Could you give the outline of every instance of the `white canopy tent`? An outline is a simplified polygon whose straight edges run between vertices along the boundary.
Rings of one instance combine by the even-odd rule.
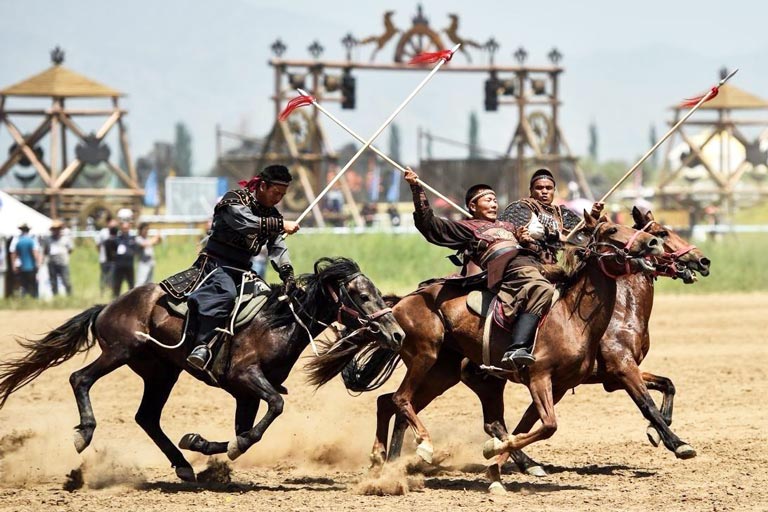
[[[18,227],[25,222],[30,228],[31,234],[44,235],[49,234],[52,219],[27,206],[0,189],[0,236],[9,237],[15,236],[20,233]]]

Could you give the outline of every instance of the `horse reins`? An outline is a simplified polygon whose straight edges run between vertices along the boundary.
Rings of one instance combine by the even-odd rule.
[[[358,321],[364,327],[368,328],[372,333],[376,333],[380,331],[376,320],[382,316],[392,312],[392,308],[388,307],[381,309],[370,314],[366,314],[355,302],[350,295],[346,288],[347,284],[362,274],[360,271],[347,277],[344,281],[339,282],[339,293],[336,292],[330,285],[326,284],[326,291],[328,294],[338,306],[337,317],[337,321],[342,324],[342,313],[345,313]],[[345,296],[355,308],[351,308],[344,303]],[[376,326],[375,330],[370,325]]]

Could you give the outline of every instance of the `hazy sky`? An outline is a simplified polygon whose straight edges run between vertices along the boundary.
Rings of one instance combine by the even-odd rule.
[[[58,43],[67,51],[65,66],[127,93],[128,123],[134,157],[146,153],[154,140],[173,141],[173,123],[183,121],[189,125],[194,139],[194,165],[196,172],[207,172],[215,161],[215,123],[231,131],[245,130],[252,135],[264,135],[273,122],[271,69],[265,64],[271,55],[269,46],[279,35],[288,46],[285,57],[306,58],[308,45],[317,38],[325,47],[327,59],[344,56],[339,40],[349,31],[358,37],[380,33],[382,12],[392,9],[397,27],[408,28],[418,2],[397,0],[387,2],[234,0],[214,2],[135,0],[120,3],[101,0],[1,0],[0,5],[0,88],[16,82],[49,67],[48,51]],[[588,123],[594,119],[598,127],[600,157],[632,159],[649,148],[648,131],[653,123],[661,134],[670,114],[667,108],[682,98],[702,92],[715,82],[720,65],[742,68],[733,83],[768,99],[768,35],[768,2],[662,1],[568,1],[518,2],[441,0],[421,2],[434,30],[448,27],[447,13],[460,13],[462,36],[484,41],[493,35],[501,44],[496,63],[513,64],[512,52],[521,44],[529,50],[529,64],[547,64],[546,55],[554,45],[564,54],[562,86],[564,135],[577,155],[586,153]],[[466,141],[469,111],[479,112],[482,146],[503,151],[514,130],[515,110],[507,107],[495,113],[483,113],[483,75],[439,74],[398,118],[406,162],[415,161],[417,126],[447,137]],[[357,111],[340,111],[336,105],[330,107],[363,136],[369,136],[420,80],[420,74],[359,72]],[[466,151],[435,144],[435,157],[461,157]],[[351,139],[334,126],[325,125],[334,146]],[[378,55],[377,62],[392,60],[394,40]],[[10,144],[6,130],[0,128],[0,152]],[[360,58],[366,61],[371,48],[361,49]],[[386,133],[377,145],[387,148]]]

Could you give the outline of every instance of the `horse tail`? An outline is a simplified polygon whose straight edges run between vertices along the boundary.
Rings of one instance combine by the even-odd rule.
[[[356,354],[343,368],[341,372],[345,386],[349,391],[361,393],[374,390],[380,388],[392,375],[401,359],[398,353],[390,349],[369,345],[366,349]]]
[[[29,352],[15,360],[0,363],[0,408],[2,408],[11,394],[36,378],[46,370],[52,367],[57,366],[81,352],[86,352],[96,344],[95,336],[89,339],[88,335],[96,318],[107,305],[95,305],[75,316],[40,339],[17,339],[18,344]]]

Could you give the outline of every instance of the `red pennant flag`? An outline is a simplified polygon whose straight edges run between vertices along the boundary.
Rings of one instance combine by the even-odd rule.
[[[301,95],[297,97],[290,100],[287,104],[284,110],[280,113],[279,118],[280,121],[285,121],[289,117],[292,112],[298,108],[311,104],[315,101],[314,97],[306,95]]]
[[[692,107],[699,103],[702,99],[706,97],[705,102],[709,101],[716,97],[719,91],[719,87],[715,86],[709,91],[706,94],[691,98],[686,98],[683,103],[681,103],[680,107]]]
[[[429,64],[436,63],[443,59],[447,62],[451,60],[453,53],[451,50],[442,50],[437,52],[431,52],[421,53],[413,57],[409,62],[409,64]]]

